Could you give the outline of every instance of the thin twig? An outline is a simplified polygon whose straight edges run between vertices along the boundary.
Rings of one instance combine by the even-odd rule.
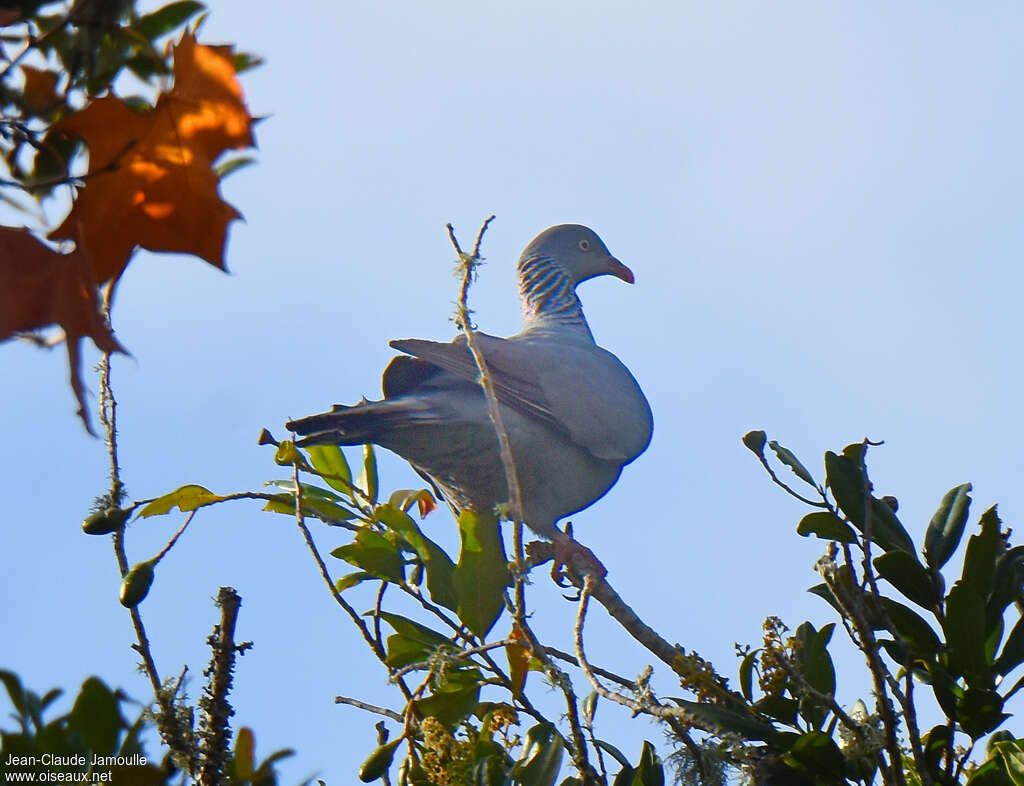
[[[405,719],[402,715],[389,709],[380,707],[352,698],[338,695],[334,699],[335,704],[343,704],[353,706],[360,709],[389,718],[399,723],[403,723]]]
[[[332,596],[348,615],[359,630],[362,636],[381,663],[385,662],[386,654],[383,648],[373,636],[356,610],[346,601],[338,590],[304,520],[302,491],[298,479],[299,468],[296,463],[293,467],[296,490],[295,500],[296,504],[296,521],[306,543]],[[396,682],[406,699],[411,699],[412,695],[402,679],[398,678]]]

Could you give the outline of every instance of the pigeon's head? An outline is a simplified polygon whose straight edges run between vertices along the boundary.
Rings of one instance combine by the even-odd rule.
[[[635,280],[632,271],[613,256],[599,236],[586,226],[575,224],[563,224],[548,228],[531,241],[522,254],[520,264],[534,258],[544,258],[556,262],[568,272],[575,284],[600,275],[612,275],[632,284]]]

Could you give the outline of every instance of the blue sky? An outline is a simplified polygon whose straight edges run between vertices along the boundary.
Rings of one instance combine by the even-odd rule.
[[[270,117],[257,128],[260,163],[226,180],[225,194],[247,217],[231,229],[227,276],[191,257],[139,255],[120,284],[113,323],[134,357],[114,360],[125,478],[133,498],[151,497],[193,481],[219,492],[253,489],[281,473],[255,439],[264,425],[280,436],[285,419],[378,393],[391,337],[448,338],[456,289],[445,221],[468,241],[487,214],[498,215],[483,244],[487,262],[470,298],[481,330],[501,335],[518,329],[513,263],[524,245],[549,224],[578,221],[594,228],[637,276],[634,288],[607,277],[586,283],[580,292],[592,331],[634,371],[655,412],[655,440],[604,500],[574,518],[577,536],[602,558],[617,589],[651,625],[734,676],[733,641],[757,642],[763,617],[830,622],[825,604],[805,592],[824,544],[794,534],[801,508],[772,486],[739,438],[759,427],[798,453],[821,480],[820,454],[866,436],[887,441],[869,455],[876,489],[899,497],[902,520],[917,540],[945,490],[973,480],[976,515],[993,502],[1016,530],[1024,516],[1019,427],[1020,215],[1024,12],[1013,3],[540,3],[317,3],[294,0],[285,13],[258,13],[240,0],[217,0],[201,39],[235,42],[268,62],[242,79],[252,112]],[[259,754],[291,745],[299,754],[284,765],[286,784],[314,773],[343,784],[374,745],[373,717],[332,703],[336,693],[397,706],[382,671],[336,610],[292,521],[242,504],[202,513],[163,564],[143,609],[159,665],[168,677],[189,663],[197,695],[217,586],[230,583],[243,597],[238,637],[256,642],[238,665],[235,721],[255,728]],[[1,348],[7,446],[0,464],[8,489],[0,578],[6,638],[2,662],[40,692],[56,684],[72,691],[93,672],[143,699],[128,616],[117,603],[117,569],[107,539],[82,536],[78,524],[106,480],[105,448],[76,422],[62,355],[10,343]],[[594,662],[631,676],[653,661],[594,609],[587,629]],[[531,589],[536,624],[554,645],[570,649],[573,607],[540,575]],[[605,705],[598,723],[631,756],[659,730]],[[154,519],[130,528],[130,559],[148,559],[169,539],[178,521]],[[381,462],[386,487],[420,485],[402,461]],[[426,521],[432,537],[454,544],[453,523],[442,511]],[[868,694],[862,678],[840,685],[842,704]],[[319,530],[325,552],[341,541],[339,532]],[[841,672],[861,665],[840,647]],[[672,680],[663,674],[655,685],[671,696]]]

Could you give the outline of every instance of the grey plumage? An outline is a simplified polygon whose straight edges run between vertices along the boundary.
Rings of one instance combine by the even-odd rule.
[[[652,415],[646,399],[630,372],[614,355],[596,346],[575,292],[578,283],[606,273],[632,283],[633,273],[613,257],[594,231],[579,225],[558,225],[543,232],[525,248],[518,265],[523,331],[507,339],[476,333],[491,373],[521,485],[524,521],[537,533],[556,540],[562,537],[555,522],[592,504],[616,482],[623,467],[646,449],[652,434]],[[496,436],[478,380],[478,370],[463,335],[448,343],[416,339],[392,340],[391,346],[408,354],[394,358],[383,374],[384,400],[337,407],[330,412],[289,422],[288,428],[305,437],[299,445],[376,443],[406,458],[417,470],[431,478],[455,507],[488,510],[507,500],[508,494]]]

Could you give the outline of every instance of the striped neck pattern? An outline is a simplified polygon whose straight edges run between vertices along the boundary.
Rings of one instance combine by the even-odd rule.
[[[564,268],[549,258],[540,255],[520,260],[518,267],[519,289],[524,328],[545,327],[571,327],[583,330],[592,339],[580,302],[575,292],[576,283]]]

